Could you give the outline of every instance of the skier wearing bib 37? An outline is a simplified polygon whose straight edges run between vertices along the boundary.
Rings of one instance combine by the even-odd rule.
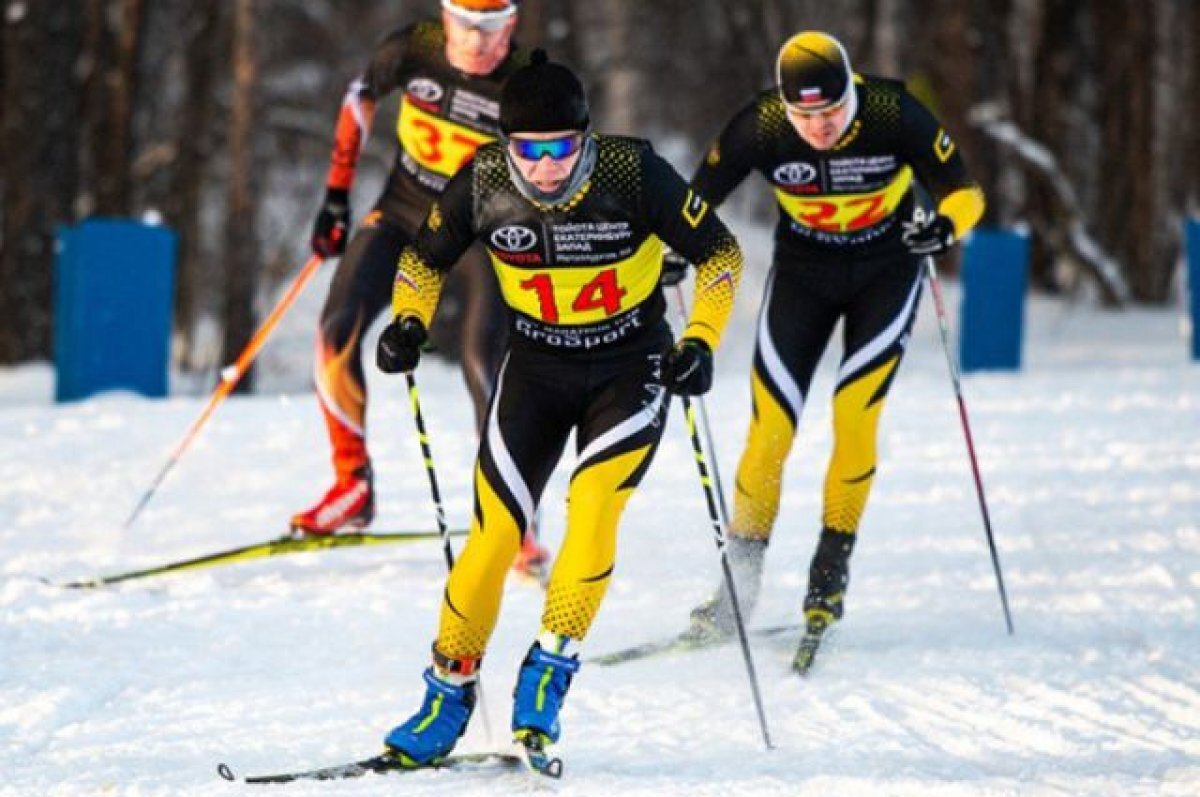
[[[876,470],[876,426],[915,319],[921,287],[921,258],[945,251],[977,223],[985,207],[982,191],[969,177],[955,142],[930,112],[897,81],[853,73],[841,43],[823,32],[803,32],[786,41],[777,58],[778,86],[759,95],[730,121],[695,174],[692,187],[717,206],[753,171],[761,172],[774,189],[780,212],[775,235],[775,254],[760,317],[752,376],[753,417],[737,473],[728,552],[742,606],[749,612],[759,593],[764,555],[778,512],[784,464],[793,441],[816,366],[839,320],[843,323],[843,353],[833,400],[834,446],[825,481],[822,527],[803,603],[807,631],[794,663],[797,670],[806,673],[824,629],[842,616],[850,555]],[[725,636],[732,631],[732,609],[723,585],[711,599],[693,611],[690,635],[700,639]],[[914,179],[938,201],[931,221],[914,221]]]
[[[518,675],[512,718],[513,735],[535,758],[560,737],[559,710],[579,666],[578,649],[598,610],[613,574],[618,526],[624,507],[651,464],[667,418],[668,393],[701,394],[712,384],[712,357],[730,313],[743,262],[737,243],[715,213],[644,140],[592,134],[583,87],[571,71],[535,52],[532,64],[513,75],[502,94],[502,141],[479,148],[475,160],[453,178],[399,264],[393,299],[394,320],[380,339],[377,361],[387,373],[415,368],[446,272],[473,241],[484,241],[512,316],[509,344],[483,433],[475,473],[475,511],[468,540],[446,583],[432,666],[424,671],[425,699],[417,713],[389,733],[385,744],[405,766],[425,766],[451,753],[474,709],[479,667],[498,616],[506,569],[572,430],[578,455],[569,487],[566,531],[549,582],[541,624]],[[660,283],[664,243],[699,266],[695,307],[680,340],[673,344]]]
[[[364,73],[351,84],[340,111],[325,198],[312,235],[313,252],[329,259],[343,254],[322,312],[316,349],[315,382],[332,447],[336,482],[314,506],[293,516],[290,527],[302,534],[321,535],[368,526],[375,514],[375,494],[366,439],[367,390],[361,360],[362,337],[386,304],[397,260],[451,176],[485,143],[497,137],[500,90],[510,74],[527,61],[527,54],[511,44],[518,13],[516,0],[442,0],[442,20],[416,23],[383,38]],[[467,249],[451,290],[462,299],[460,335],[463,375],[475,406],[477,424],[482,424],[503,345],[503,306],[483,248]],[[377,102],[397,89],[403,92],[396,128],[400,146],[396,162],[380,198],[346,245],[351,216],[349,198],[361,149],[372,125]],[[534,574],[545,565],[545,551],[530,534],[517,564]]]

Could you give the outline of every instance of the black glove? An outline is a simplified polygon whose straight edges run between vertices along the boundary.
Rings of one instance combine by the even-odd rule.
[[[713,377],[713,359],[711,350],[705,342],[695,338],[685,337],[663,355],[660,376],[661,382],[668,391],[677,395],[692,396],[702,395],[711,388]]]
[[[674,286],[686,280],[689,263],[684,257],[673,251],[667,250],[663,256],[660,284],[665,287]]]
[[[913,221],[903,222],[902,242],[913,255],[939,255],[948,250],[956,241],[954,223],[946,215],[932,214],[930,219],[922,214],[915,217]]]
[[[322,205],[315,222],[311,240],[311,248],[313,253],[323,258],[339,257],[345,250],[350,218],[349,192],[344,189],[328,188]]]
[[[377,364],[381,371],[391,374],[412,372],[420,360],[421,347],[427,339],[427,333],[424,325],[418,318],[411,316],[394,319],[384,330],[377,344]]]

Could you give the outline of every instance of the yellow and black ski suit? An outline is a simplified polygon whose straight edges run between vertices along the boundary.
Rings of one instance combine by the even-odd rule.
[[[842,323],[844,348],[833,402],[834,448],[824,484],[823,537],[856,533],[876,471],[876,435],[879,416],[911,331],[920,296],[920,263],[901,243],[901,223],[913,215],[915,179],[935,197],[938,211],[952,219],[959,238],[977,222],[983,211],[983,193],[967,174],[957,145],[936,119],[897,81],[854,75],[857,110],[840,140],[829,150],[815,150],[801,138],[789,120],[777,89],[763,92],[731,120],[698,169],[692,183],[695,190],[718,206],[751,171],[759,171],[773,187],[779,209],[774,260],[760,316],[752,377],[753,418],[736,477],[733,535],[766,541],[777,516],[783,472],[816,367],[839,319]]]
[[[442,666],[461,671],[481,659],[498,615],[505,576],[570,433],[575,432],[577,462],[569,486],[567,529],[550,578],[541,630],[577,640],[585,636],[608,586],[614,567],[618,521],[626,503],[648,468],[662,434],[668,403],[657,373],[660,357],[672,344],[659,283],[664,242],[698,265],[695,307],[685,333],[716,349],[731,309],[743,262],[737,243],[709,205],[643,140],[592,135],[583,146],[594,148],[595,169],[574,196],[556,206],[538,206],[515,185],[503,144],[486,145],[451,181],[410,247],[401,256],[393,298],[393,313],[431,322],[445,274],[473,241],[484,242],[511,316],[509,342],[483,431],[475,473],[474,513],[467,543],[447,582],[434,656]]]

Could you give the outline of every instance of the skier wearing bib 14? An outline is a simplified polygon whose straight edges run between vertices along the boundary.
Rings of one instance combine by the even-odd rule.
[[[446,584],[432,664],[424,673],[426,696],[417,714],[387,734],[386,745],[404,766],[426,765],[448,755],[463,732],[474,708],[479,667],[498,616],[506,569],[572,430],[578,455],[568,491],[566,530],[548,586],[540,627],[517,677],[512,718],[513,735],[531,751],[541,751],[560,735],[559,709],[579,666],[578,647],[593,621],[613,574],[619,518],[655,454],[667,415],[667,393],[700,394],[712,384],[712,357],[730,313],[743,259],[735,240],[713,211],[644,140],[591,134],[584,90],[573,72],[535,52],[532,64],[513,75],[503,92],[501,112],[502,141],[479,148],[475,160],[453,178],[412,245],[401,255],[393,299],[394,320],[379,340],[378,363],[387,372],[410,371],[416,364],[445,274],[472,241],[484,241],[511,313],[509,344],[483,433],[475,473],[474,515],[467,543]],[[695,307],[680,340],[673,345],[660,284],[664,243],[698,265]]]
[[[984,209],[983,191],[969,177],[956,144],[939,122],[897,81],[853,73],[842,45],[827,33],[803,31],[784,43],[777,60],[778,87],[759,95],[730,121],[693,177],[693,189],[718,206],[751,171],[760,171],[773,187],[780,211],[775,237],[775,255],[760,316],[752,375],[753,417],[737,473],[728,552],[742,606],[751,610],[759,594],[764,554],[778,513],[783,471],[818,362],[839,319],[843,324],[843,353],[833,400],[834,447],[825,480],[822,526],[803,603],[807,632],[793,664],[806,673],[822,632],[842,615],[850,555],[876,470],[876,430],[886,396],[898,368],[916,314],[921,285],[921,258],[945,251],[977,223]],[[701,639],[725,636],[733,630],[732,608],[722,585],[711,599],[693,611],[689,635]],[[937,208],[930,221],[914,209],[914,179],[935,197]]]
[[[290,526],[299,533],[320,535],[367,526],[375,515],[375,494],[366,439],[367,390],[361,360],[362,337],[386,304],[397,260],[451,176],[485,143],[494,139],[498,131],[499,95],[508,76],[527,61],[527,54],[511,44],[518,13],[516,0],[442,0],[442,21],[420,22],[388,35],[379,43],[365,72],[351,84],[341,108],[325,198],[312,235],[313,252],[327,258],[342,256],[321,315],[316,351],[315,382],[332,447],[336,482],[314,506],[293,516]],[[477,425],[482,422],[503,347],[503,306],[484,251],[475,246],[465,252],[451,290],[463,300],[460,337],[463,375],[475,406]],[[403,91],[396,128],[401,148],[381,197],[346,246],[351,215],[349,197],[361,149],[373,123],[377,101],[396,90]],[[546,553],[531,533],[517,565],[535,575],[545,563]]]

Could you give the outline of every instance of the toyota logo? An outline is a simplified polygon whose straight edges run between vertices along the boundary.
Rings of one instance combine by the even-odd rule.
[[[524,226],[510,225],[495,230],[490,237],[491,242],[497,249],[514,253],[527,251],[537,244],[537,236],[534,231]]]
[[[777,183],[790,186],[803,185],[813,182],[817,176],[817,171],[812,165],[800,162],[793,162],[781,165],[774,171],[774,178]]]
[[[431,103],[436,102],[442,98],[444,92],[441,86],[437,83],[427,78],[418,78],[409,82],[406,88],[408,93],[418,100]]]

